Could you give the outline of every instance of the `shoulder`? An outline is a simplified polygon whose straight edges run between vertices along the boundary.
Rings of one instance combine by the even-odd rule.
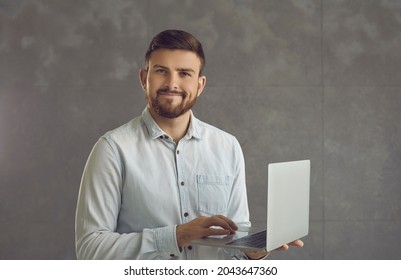
[[[198,126],[202,139],[214,141],[218,141],[221,143],[229,143],[236,146],[239,146],[239,143],[236,137],[230,133],[223,130],[213,125],[207,123],[200,120],[198,120]]]
[[[105,133],[101,138],[105,139],[106,140],[116,142],[125,141],[129,139],[133,140],[134,139],[145,129],[145,126],[143,121],[141,117],[136,117],[128,122],[116,128]]]

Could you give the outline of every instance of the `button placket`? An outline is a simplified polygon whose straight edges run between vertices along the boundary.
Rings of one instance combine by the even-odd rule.
[[[179,192],[180,195],[181,211],[182,222],[185,223],[189,221],[189,197],[188,190],[185,178],[185,173],[184,175],[185,170],[183,160],[183,141],[181,141],[176,145],[175,155],[177,167],[177,176]]]

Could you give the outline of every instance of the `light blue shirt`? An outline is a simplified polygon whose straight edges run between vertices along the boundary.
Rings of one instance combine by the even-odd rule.
[[[85,167],[81,183],[76,212],[76,249],[78,259],[220,259],[245,258],[241,251],[194,245],[179,249],[176,238],[176,226],[190,221],[201,215],[206,216],[221,214],[231,218],[237,225],[250,226],[245,180],[245,170],[242,150],[236,138],[223,131],[196,119],[192,113],[190,125],[186,134],[177,144],[159,128],[146,107],[141,116],[114,130],[107,133],[99,139],[92,150]]]

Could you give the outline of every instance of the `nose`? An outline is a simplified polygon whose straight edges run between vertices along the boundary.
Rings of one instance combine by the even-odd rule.
[[[178,78],[176,74],[172,73],[170,73],[167,77],[166,81],[165,82],[165,86],[166,86],[171,89],[176,89],[180,88],[178,86]]]

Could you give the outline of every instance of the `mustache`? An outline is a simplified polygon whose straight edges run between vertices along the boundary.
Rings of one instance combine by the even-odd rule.
[[[185,91],[172,90],[169,88],[163,88],[158,90],[157,89],[157,94],[179,94],[185,97],[187,95]]]

